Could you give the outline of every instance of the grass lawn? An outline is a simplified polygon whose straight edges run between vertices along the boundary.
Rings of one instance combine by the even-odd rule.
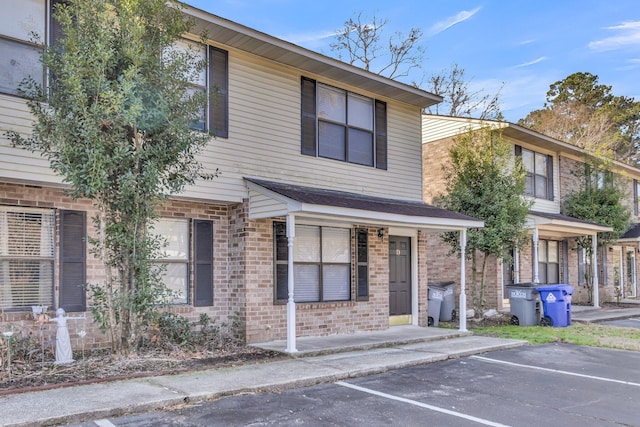
[[[567,327],[522,326],[506,325],[473,328],[472,332],[477,335],[483,335],[506,338],[525,340],[532,344],[540,344],[554,342],[568,343],[572,344],[621,349],[635,351],[640,351],[640,329],[609,326],[594,324],[574,324]]]

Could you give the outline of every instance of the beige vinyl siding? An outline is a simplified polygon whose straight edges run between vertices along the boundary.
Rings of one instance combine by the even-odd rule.
[[[13,182],[20,181],[35,183],[39,182],[60,185],[62,181],[49,167],[49,162],[39,154],[20,148],[14,148],[3,132],[0,132],[0,179]],[[24,100],[16,96],[0,95],[0,129],[15,131],[27,136],[31,132],[32,126],[31,116]]]
[[[189,188],[185,194],[189,198],[217,198],[224,201],[239,201],[247,195],[242,178],[246,176],[310,186],[388,197],[421,200],[421,173],[420,110],[395,103],[388,103],[388,171],[327,159],[302,155],[300,148],[301,135],[300,104],[301,73],[240,52],[230,51],[229,56],[229,139],[213,139],[201,157],[209,172],[219,167],[221,173],[218,178]],[[308,76],[322,82],[341,87],[371,97],[376,96],[317,76]]]
[[[199,157],[205,167],[205,172],[212,172],[219,168],[219,176],[209,181],[199,181],[178,196],[190,199],[223,202],[239,202],[248,196],[243,177],[251,177],[378,196],[421,201],[421,146],[420,133],[421,113],[418,108],[387,101],[388,151],[388,171],[334,160],[301,155],[300,72],[232,49],[229,53],[229,138],[213,138]],[[25,150],[12,148],[5,137],[0,138],[0,178],[59,185],[62,181],[48,168],[49,162],[38,155]],[[27,134],[31,127],[28,110],[20,98],[3,95],[0,99],[0,127],[14,129]],[[318,76],[308,75],[313,79],[374,98],[381,97]]]
[[[266,196],[255,191],[250,191],[250,204],[249,209],[251,217],[256,218],[268,218],[286,215],[287,211],[287,207],[285,203],[277,201],[273,198]]]

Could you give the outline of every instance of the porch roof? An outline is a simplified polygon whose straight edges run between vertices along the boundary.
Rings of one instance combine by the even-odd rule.
[[[484,227],[484,222],[475,218],[436,207],[419,201],[392,199],[328,189],[310,187],[245,177],[249,192],[249,216],[255,219],[285,216],[292,213],[301,218],[305,217],[318,219],[355,222],[366,224],[452,231],[470,228]]]
[[[629,241],[640,241],[640,223],[636,223],[631,226],[618,240],[619,241],[624,241],[622,242]]]
[[[592,235],[599,232],[604,232],[613,231],[612,227],[560,214],[532,211],[531,210],[527,216],[528,225],[532,228],[536,226],[541,233],[549,233],[555,236],[568,237],[572,237],[588,235]]]

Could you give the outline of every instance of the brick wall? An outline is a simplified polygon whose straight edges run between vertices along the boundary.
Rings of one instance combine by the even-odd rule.
[[[369,301],[356,301],[356,288],[352,285],[351,294],[351,301],[319,303],[296,303],[296,336],[307,336],[328,335],[368,330],[378,330],[387,328],[389,323],[388,292],[388,241],[386,237],[382,240],[377,237],[377,227],[369,227]],[[269,220],[251,221],[247,236],[246,325],[247,343],[255,343],[286,338],[287,325],[286,312],[286,304],[274,303],[273,238],[273,221]],[[355,258],[355,238],[352,238],[352,258]],[[352,283],[356,283],[354,270],[352,267]]]
[[[446,189],[446,176],[442,166],[450,164],[450,156],[449,151],[453,143],[453,139],[446,139],[444,140],[434,141],[422,145],[422,159],[423,179],[422,183],[423,189],[423,198],[425,202],[431,204],[436,197],[443,193]]]
[[[178,200],[169,200],[159,211],[160,216],[167,217],[213,220],[214,227],[214,305],[210,307],[193,307],[189,305],[172,305],[171,310],[184,316],[193,321],[197,321],[201,313],[205,313],[218,322],[227,320],[229,315],[240,310],[243,302],[239,292],[233,286],[233,282],[229,280],[229,269],[233,264],[229,262],[229,220],[231,208],[226,206]],[[89,236],[96,237],[91,219],[97,212],[89,200],[74,200],[66,195],[63,189],[10,183],[0,183],[0,204],[5,205],[44,208],[78,210],[87,212],[87,232]],[[81,328],[87,332],[84,342],[86,349],[108,346],[108,337],[101,333],[97,324],[92,321],[91,313],[67,313],[68,316],[84,315],[87,319],[69,320],[69,327],[73,349],[81,349],[82,342],[77,333]],[[22,311],[1,312],[2,321],[13,324],[23,336],[33,336],[40,339],[40,326],[34,322],[31,312]],[[91,254],[87,245],[86,262],[86,276],[88,283],[97,284],[105,278],[102,263]],[[55,324],[45,324],[42,329],[46,343],[55,340]],[[59,269],[56,263],[54,281],[54,301],[56,308],[59,298]],[[190,284],[193,279],[193,266],[190,264]],[[191,285],[189,300],[193,300],[193,289]],[[87,306],[91,305],[90,295],[87,295]],[[55,316],[53,312],[49,310],[49,316]],[[241,264],[235,260],[236,266]],[[56,237],[57,245],[60,238]]]

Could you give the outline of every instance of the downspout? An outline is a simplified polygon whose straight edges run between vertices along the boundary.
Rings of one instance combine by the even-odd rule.
[[[461,268],[460,287],[459,308],[460,306],[459,320],[460,318],[459,331],[462,332],[467,332],[467,314],[466,291],[466,260],[467,230],[463,228],[460,232]]]
[[[295,229],[295,219],[294,215],[288,214],[286,220],[286,230],[288,246],[288,291],[287,314],[287,342],[286,353],[295,353],[298,351],[296,347],[296,308],[294,298],[294,251]]]
[[[594,308],[600,308],[599,303],[599,284],[598,271],[599,271],[598,264],[598,243],[597,232],[592,237],[593,248],[592,252],[593,282],[593,302]]]

